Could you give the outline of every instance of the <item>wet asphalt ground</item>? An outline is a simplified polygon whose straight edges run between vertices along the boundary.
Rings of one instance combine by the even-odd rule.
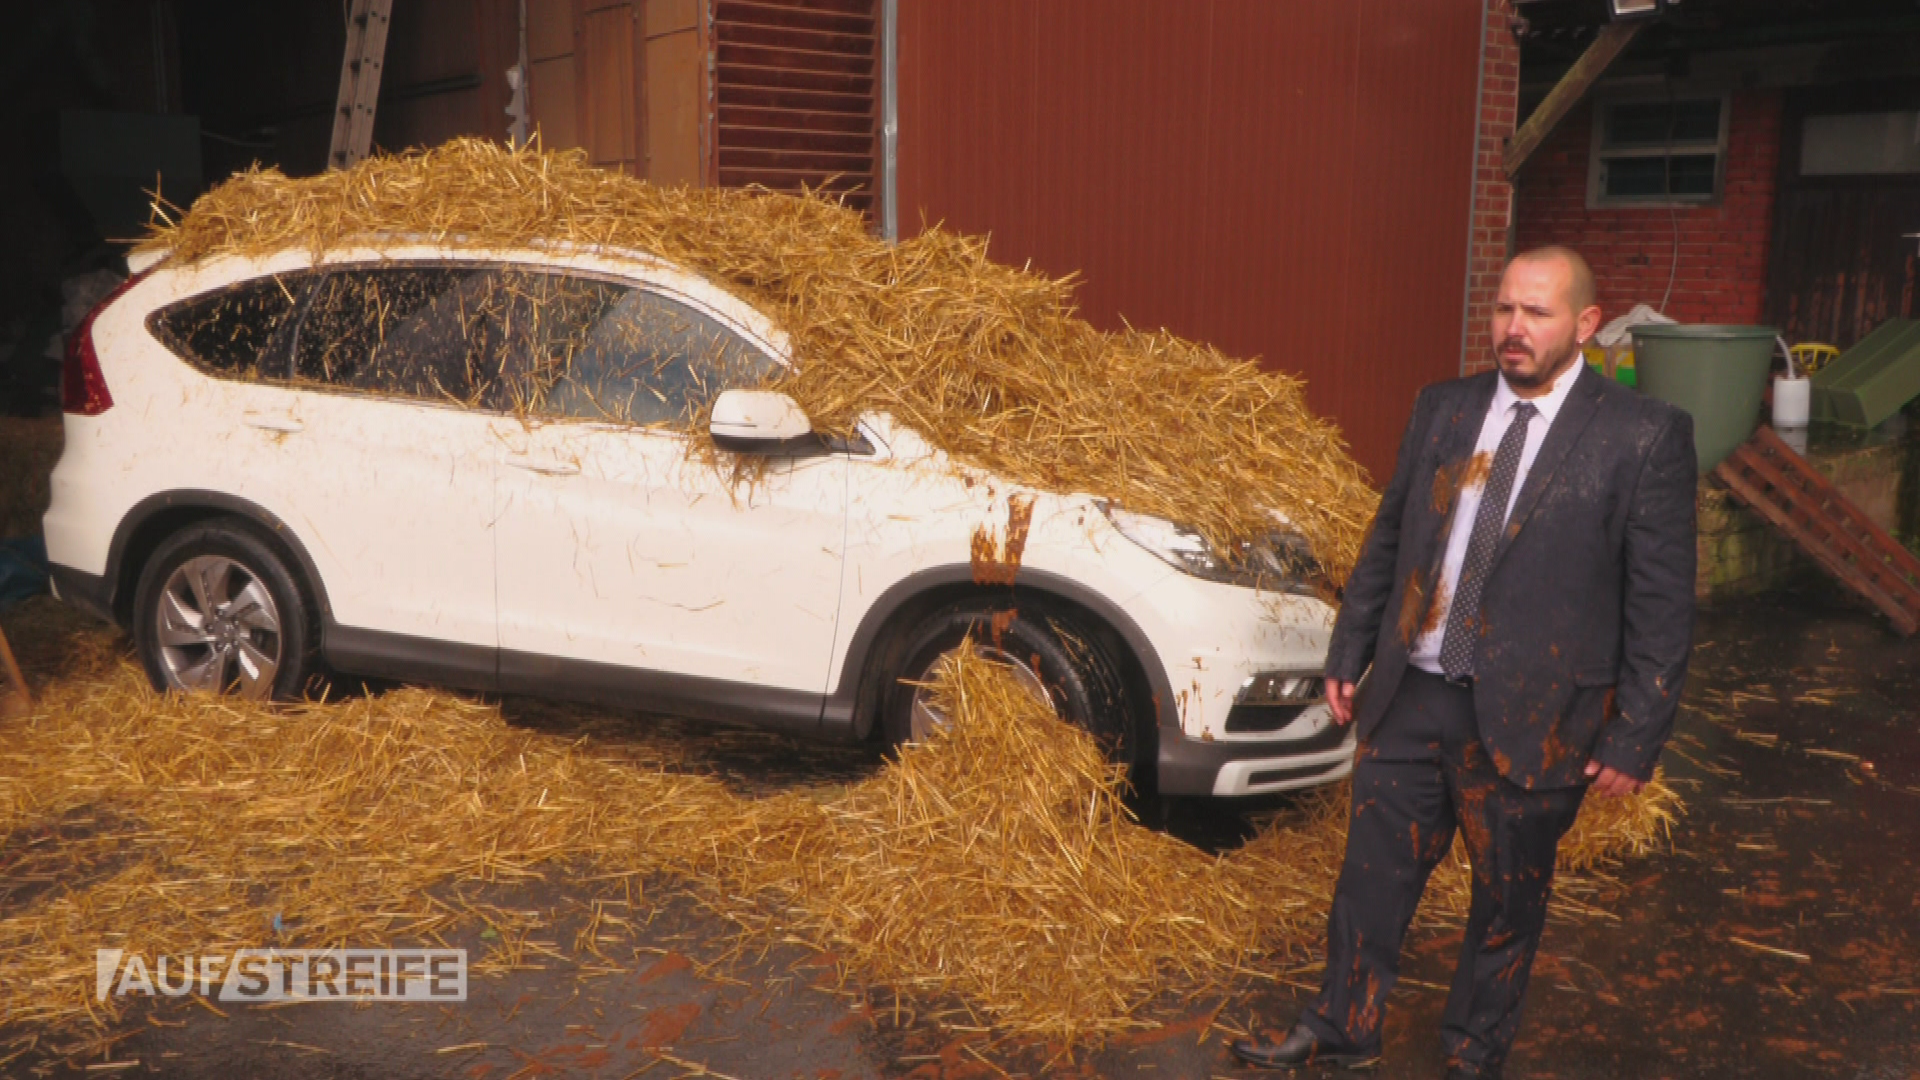
[[[1607,917],[1556,918],[1546,933],[1509,1076],[1595,1080],[1620,1077],[1901,1078],[1920,1076],[1920,644],[1895,637],[1882,621],[1816,582],[1800,592],[1716,609],[1703,615],[1687,702],[1665,764],[1689,805],[1670,850],[1615,870]],[[741,954],[733,928],[696,909],[667,882],[648,883],[629,913],[645,923],[613,971],[583,980],[568,958],[473,980],[463,1005],[322,1004],[214,1009],[188,999],[140,1009],[108,1052],[71,1063],[33,1049],[0,1065],[0,1075],[343,1078],[724,1077],[737,1078],[1242,1077],[1224,1048],[1236,1029],[1287,1024],[1311,991],[1312,970],[1286,972],[1225,999],[1155,1002],[1165,1025],[1086,1054],[1015,1043],[957,1003],[895,998],[889,990],[841,984],[832,960],[797,946]],[[1436,1028],[1459,934],[1436,930],[1412,935],[1388,1025],[1382,1080],[1442,1075]],[[752,746],[730,769],[751,787],[859,774],[873,763],[856,751]],[[541,913],[538,937],[563,956],[589,913],[558,870],[546,885],[469,892],[486,903]],[[1175,827],[1201,843],[1231,842],[1236,822],[1188,812]],[[477,957],[494,944],[475,935],[462,942]],[[32,1032],[0,1028],[0,1040]]]

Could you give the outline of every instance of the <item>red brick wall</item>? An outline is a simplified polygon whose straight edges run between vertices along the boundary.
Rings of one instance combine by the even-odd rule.
[[[1581,251],[1595,270],[1604,317],[1609,320],[1641,302],[1658,307],[1672,275],[1672,291],[1665,314],[1685,323],[1759,323],[1764,316],[1764,295],[1781,126],[1781,99],[1777,90],[1733,93],[1723,199],[1716,205],[1673,209],[1589,209],[1587,195],[1593,108],[1590,102],[1569,115],[1521,171],[1517,204],[1517,245],[1523,249],[1549,243],[1562,243]]]
[[[1516,127],[1520,49],[1511,31],[1512,14],[1506,0],[1489,0],[1484,43],[1476,172],[1472,215],[1463,374],[1492,367],[1492,349],[1489,330],[1491,311],[1507,256],[1513,194],[1502,165],[1505,145]]]

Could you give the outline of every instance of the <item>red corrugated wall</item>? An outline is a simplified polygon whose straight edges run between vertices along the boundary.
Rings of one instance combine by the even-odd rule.
[[[937,221],[959,231],[991,234],[996,259],[1082,276],[1081,307],[1098,324],[1165,328],[1306,377],[1313,408],[1340,421],[1360,458],[1383,483],[1416,390],[1460,370],[1483,0],[900,0],[900,119],[898,184],[903,232]]]

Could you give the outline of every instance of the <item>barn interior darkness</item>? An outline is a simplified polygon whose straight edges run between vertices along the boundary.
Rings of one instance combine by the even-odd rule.
[[[34,380],[48,334],[58,330],[63,282],[94,269],[118,267],[124,241],[145,225],[147,192],[156,188],[168,202],[185,206],[207,186],[254,163],[304,175],[324,167],[345,39],[346,4],[341,0],[3,0],[0,8],[0,139],[0,230],[7,254],[0,262],[0,362],[5,368],[5,412],[44,411],[47,401],[22,386]],[[504,70],[509,64],[518,5],[498,0],[412,0],[394,5],[375,142],[389,148],[429,144],[465,131],[506,131]]]

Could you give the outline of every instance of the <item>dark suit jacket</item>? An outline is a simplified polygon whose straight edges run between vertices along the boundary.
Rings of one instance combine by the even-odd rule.
[[[1619,385],[1583,366],[1521,487],[1484,588],[1472,688],[1481,739],[1502,775],[1528,789],[1567,787],[1585,782],[1584,767],[1591,758],[1637,779],[1647,779],[1670,732],[1685,676],[1694,619],[1696,462],[1689,414]],[[1431,385],[1419,394],[1395,469],[1346,590],[1329,649],[1327,676],[1356,681],[1372,667],[1356,698],[1356,718],[1363,743],[1377,730],[1407,667],[1409,650],[1431,615],[1429,599],[1444,553],[1456,497],[1496,387],[1496,372]]]

